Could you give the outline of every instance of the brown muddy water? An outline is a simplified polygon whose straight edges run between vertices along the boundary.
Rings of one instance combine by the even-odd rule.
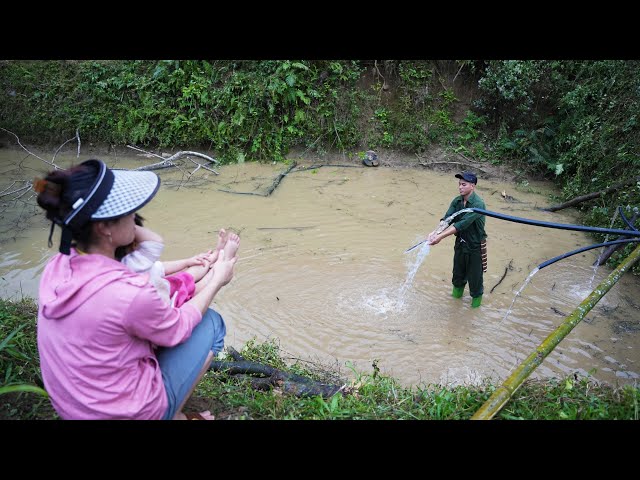
[[[352,376],[351,366],[360,371],[372,371],[372,363],[407,386],[427,383],[478,384],[485,380],[500,382],[572,312],[611,271],[603,266],[594,273],[592,265],[600,250],[592,250],[561,261],[539,271],[517,298],[509,315],[504,318],[519,288],[536,265],[555,256],[594,243],[585,233],[537,227],[487,217],[488,263],[482,308],[471,310],[468,287],[462,300],[450,297],[453,236],[430,248],[403,252],[435,228],[457,191],[457,179],[450,173],[398,167],[326,167],[289,173],[270,197],[226,193],[219,190],[260,193],[268,190],[285,165],[247,163],[217,168],[219,176],[201,169],[189,177],[190,170],[159,170],[163,186],[153,201],[139,212],[147,219],[146,225],[162,234],[166,242],[165,259],[185,258],[213,246],[219,227],[235,230],[242,238],[234,280],[218,294],[213,305],[224,317],[228,328],[227,344],[240,350],[246,341],[276,339],[285,358],[295,358],[337,367],[345,376]],[[557,377],[576,372],[613,385],[636,384],[640,375],[640,282],[627,273],[533,373],[532,378]],[[38,280],[45,263],[57,250],[56,233],[53,248],[47,248],[48,226],[30,191],[15,201],[16,194],[0,196],[0,295],[4,298],[37,297]],[[512,183],[480,179],[477,190],[490,210],[515,216],[560,223],[581,223],[573,212],[546,213],[537,209],[548,204],[549,186],[538,183],[516,189]],[[2,149],[0,153],[0,192],[11,192],[47,170],[47,165],[22,151]],[[98,156],[114,168],[131,168],[159,161],[119,150],[119,154]],[[93,157],[57,156],[60,167]],[[421,253],[425,256],[410,284],[407,280]],[[506,202],[499,193],[504,190],[519,202]],[[53,153],[39,155],[50,162]],[[504,280],[490,293],[508,268]]]

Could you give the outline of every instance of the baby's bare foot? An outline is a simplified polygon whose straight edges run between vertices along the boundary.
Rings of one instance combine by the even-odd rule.
[[[224,250],[225,254],[225,259],[230,259],[236,256],[237,251],[239,247],[240,239],[238,235],[234,233],[228,233],[226,245]]]
[[[228,239],[228,235],[224,228],[222,228],[218,233],[218,239],[217,244],[215,249],[219,251],[223,249]]]

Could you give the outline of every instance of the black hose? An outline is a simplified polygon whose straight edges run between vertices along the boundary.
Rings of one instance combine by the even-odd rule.
[[[618,206],[618,211],[620,215],[623,220],[627,225],[629,228],[635,231],[639,231],[638,230],[625,216],[622,209],[622,206]],[[634,217],[632,220],[636,219],[635,218],[635,215]]]
[[[556,223],[534,220],[518,217],[511,216],[473,207],[468,209],[477,213],[496,218],[525,224],[550,228],[590,232],[638,237],[640,237],[640,231],[636,230],[610,229],[598,227],[590,227],[578,225]]]
[[[558,261],[573,255],[592,249],[600,247],[604,247],[612,245],[619,244],[635,242],[640,242],[640,238],[635,238],[633,239],[617,240],[593,245],[574,250],[558,256],[544,262],[537,266],[538,270],[539,270]]]

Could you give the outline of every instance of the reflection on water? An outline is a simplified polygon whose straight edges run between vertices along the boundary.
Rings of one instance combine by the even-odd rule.
[[[201,170],[191,176],[179,171],[161,170],[162,188],[154,200],[141,211],[149,227],[160,232],[166,240],[165,259],[185,258],[214,245],[220,226],[239,232],[242,239],[235,279],[217,295],[214,305],[226,319],[228,330],[227,344],[239,348],[254,336],[259,341],[277,338],[284,355],[342,365],[349,361],[361,370],[369,371],[374,358],[383,372],[397,377],[404,385],[432,382],[453,384],[503,380],[591,291],[589,284],[596,252],[584,252],[544,268],[523,288],[530,271],[546,259],[595,242],[583,233],[529,226],[488,217],[488,272],[484,275],[485,289],[482,308],[471,309],[468,288],[461,300],[450,297],[454,238],[404,254],[405,249],[434,229],[457,192],[457,179],[451,174],[412,169],[327,167],[288,174],[270,197],[230,194],[219,191],[265,192],[286,165],[247,164],[219,167],[220,176]],[[640,366],[637,337],[640,325],[640,286],[638,280],[627,274],[541,364],[532,377],[548,377],[577,372],[614,384],[636,383]],[[4,297],[36,296],[39,278],[47,258],[57,251],[46,247],[49,226],[37,209],[21,204],[5,207],[0,216],[0,294]],[[548,203],[542,194],[515,191],[512,184],[480,179],[477,190],[490,210],[544,221],[581,223],[568,212],[544,213],[537,208]],[[0,150],[0,192],[22,177],[29,179],[47,170],[42,162],[8,150]],[[154,160],[118,154],[117,167],[134,168]],[[506,203],[499,193],[505,189],[521,203]],[[595,281],[599,282],[610,273],[606,266],[599,269]],[[63,166],[77,159],[58,156],[56,162]],[[113,166],[114,155],[101,157]]]

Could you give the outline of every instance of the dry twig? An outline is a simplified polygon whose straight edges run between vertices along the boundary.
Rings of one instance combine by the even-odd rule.
[[[29,151],[20,141],[19,137],[14,133],[2,127],[0,127],[0,129],[16,137],[17,142],[20,146],[22,148],[28,153],[58,170],[61,168],[59,167],[52,162],[49,162],[45,160],[37,155]]]
[[[80,141],[79,132],[80,131],[76,130],[76,135],[70,139],[64,142],[56,151],[53,156],[52,163],[55,163],[55,158],[60,150],[69,142],[75,139],[77,139],[78,146],[77,153],[77,158],[79,158],[80,150]]]

